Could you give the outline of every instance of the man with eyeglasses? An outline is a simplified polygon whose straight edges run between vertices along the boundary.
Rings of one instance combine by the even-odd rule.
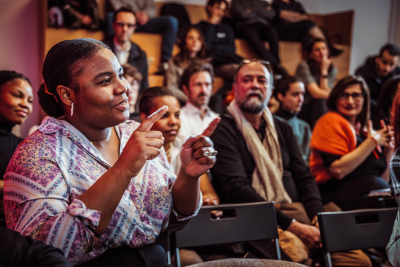
[[[213,186],[220,198],[221,203],[242,203],[266,201],[275,203],[277,208],[277,223],[281,229],[279,242],[283,252],[283,259],[299,262],[309,262],[310,251],[317,250],[321,245],[320,235],[316,214],[325,210],[316,183],[304,161],[292,130],[286,122],[272,115],[267,106],[272,93],[272,75],[268,62],[257,60],[246,60],[241,63],[234,80],[233,88],[235,99],[230,104],[211,138],[218,153],[217,162],[211,170]],[[370,266],[368,258],[364,257],[359,257],[361,252],[355,252],[347,256],[340,255],[335,258],[335,253],[331,254],[335,266]],[[249,244],[268,258],[276,258],[274,243],[267,241],[261,242],[252,242]]]
[[[131,9],[135,13],[137,24],[136,32],[149,33],[156,33],[162,35],[161,60],[161,64],[159,65],[158,70],[155,74],[164,75],[166,70],[168,67],[168,60],[171,58],[174,44],[178,29],[178,20],[172,16],[162,16],[156,17],[156,6],[154,0],[107,0],[110,6],[114,11],[118,10],[122,7],[126,7]]]
[[[137,26],[137,20],[134,12],[128,8],[122,7],[114,13],[113,18],[113,25],[114,35],[111,36],[103,40],[104,43],[108,45],[117,57],[121,65],[128,63],[137,69],[141,73],[142,77],[140,84],[139,91],[139,95],[145,89],[149,87],[148,80],[148,70],[147,57],[145,52],[136,44],[131,41],[131,38],[134,33]]]
[[[400,51],[398,47],[392,44],[387,44],[382,46],[380,50],[379,55],[375,56],[369,56],[365,61],[365,63],[356,70],[355,74],[363,77],[368,86],[370,91],[371,103],[371,112],[373,112],[377,104],[378,98],[382,87],[384,83],[392,77],[396,75],[400,74],[399,61],[400,63]]]

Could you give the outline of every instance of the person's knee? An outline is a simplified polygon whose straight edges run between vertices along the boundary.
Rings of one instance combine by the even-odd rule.
[[[170,28],[174,30],[175,31],[177,31],[178,27],[178,23],[179,23],[177,19],[174,17],[170,16],[166,16],[164,20],[165,26],[168,28]]]
[[[331,258],[332,264],[333,266],[362,267],[372,267],[372,264],[370,260],[366,254],[360,250],[351,250],[353,251],[340,252],[336,252],[331,254]]]

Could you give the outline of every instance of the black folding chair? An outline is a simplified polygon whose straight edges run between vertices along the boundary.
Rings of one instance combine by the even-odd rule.
[[[398,209],[396,208],[388,208],[386,209],[374,209],[340,212],[323,212],[318,214],[318,219],[320,227],[321,239],[325,256],[326,266],[330,267],[332,266],[330,253],[334,252],[361,249],[385,247],[389,241]]]
[[[156,243],[162,246],[165,251],[166,251],[167,255],[167,260],[168,264],[171,264],[170,246],[170,243],[169,234],[167,230],[159,235],[155,241],[155,243]]]
[[[257,203],[235,204],[212,206],[205,206],[201,208],[197,216],[190,221],[182,230],[175,232],[175,241],[177,266],[180,267],[179,247],[180,248],[240,242],[255,241],[269,239],[275,239],[278,259],[281,259],[278,240],[277,224],[274,203],[259,202]],[[213,210],[223,210],[225,214],[232,210],[236,211],[234,216],[217,220],[212,218],[210,212]]]

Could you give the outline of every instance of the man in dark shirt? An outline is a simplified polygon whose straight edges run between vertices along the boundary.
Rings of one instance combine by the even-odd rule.
[[[229,105],[227,113],[221,117],[221,120],[211,138],[218,153],[216,163],[212,169],[213,185],[220,198],[221,203],[238,203],[267,201],[273,201],[277,204],[295,202],[302,203],[309,219],[315,225],[317,219],[316,215],[324,210],[320,195],[316,184],[303,159],[294,135],[289,125],[285,121],[272,116],[267,107],[272,91],[272,81],[271,74],[265,62],[252,60],[240,65],[232,87],[235,94],[235,100]],[[288,230],[299,238],[310,250],[320,246],[320,230],[315,226],[296,221],[278,209],[277,216],[278,225],[284,230]],[[264,161],[259,156],[270,158],[271,164],[263,167],[259,163]],[[360,264],[367,257],[356,252],[355,257]],[[264,251],[260,251],[267,257],[272,257]],[[272,172],[282,173],[280,178]],[[354,266],[347,263],[341,266]],[[249,140],[249,136],[255,137]]]
[[[139,95],[145,89],[149,87],[148,82],[148,69],[147,58],[146,54],[139,46],[132,42],[131,43],[131,38],[134,33],[137,26],[136,17],[133,11],[126,8],[122,8],[114,13],[113,20],[113,25],[114,35],[111,36],[102,41],[107,44],[116,55],[121,65],[128,63],[137,69],[141,73],[142,77],[140,84],[139,91]]]
[[[392,44],[387,44],[382,46],[380,50],[379,55],[367,57],[364,64],[361,66],[359,66],[355,73],[356,75],[360,75],[365,81],[369,87],[371,99],[371,112],[376,107],[381,88],[386,81],[395,75],[400,74],[399,62],[400,60],[400,51],[398,47]]]

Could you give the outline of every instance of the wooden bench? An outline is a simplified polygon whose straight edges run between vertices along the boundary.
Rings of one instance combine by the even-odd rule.
[[[337,42],[336,46],[344,50],[344,54],[332,60],[338,69],[338,73],[337,78],[339,79],[349,74],[351,29],[353,17],[353,11],[343,13],[324,15],[310,15],[316,23],[330,35],[334,37]],[[152,73],[156,72],[157,68],[160,63],[162,36],[157,34],[135,33],[132,38],[132,41],[139,45],[147,54],[149,66],[149,82],[150,86],[159,86],[163,84],[163,77],[152,75]],[[73,30],[65,28],[58,29],[44,27],[42,35],[44,39],[42,43],[43,49],[43,55],[46,55],[49,49],[57,43],[63,40],[81,38],[90,38],[102,40],[105,36],[103,31],[90,31],[83,29]],[[293,75],[298,65],[302,59],[301,44],[297,42],[287,42],[281,41],[279,43],[281,63],[286,68],[289,73]],[[195,24],[202,20],[206,19],[206,14],[204,6],[194,5],[184,5],[191,19],[192,24]],[[258,57],[244,39],[236,39],[235,42],[237,54],[245,58],[256,58]],[[219,88],[223,82],[221,79],[216,79],[214,87]],[[99,0],[100,12],[104,15],[104,6],[101,6],[105,1]],[[179,48],[175,44],[173,52],[174,55],[179,52]],[[156,2],[158,12],[164,3]],[[45,15],[47,4],[42,5],[42,11]],[[264,44],[268,47],[268,43]]]

